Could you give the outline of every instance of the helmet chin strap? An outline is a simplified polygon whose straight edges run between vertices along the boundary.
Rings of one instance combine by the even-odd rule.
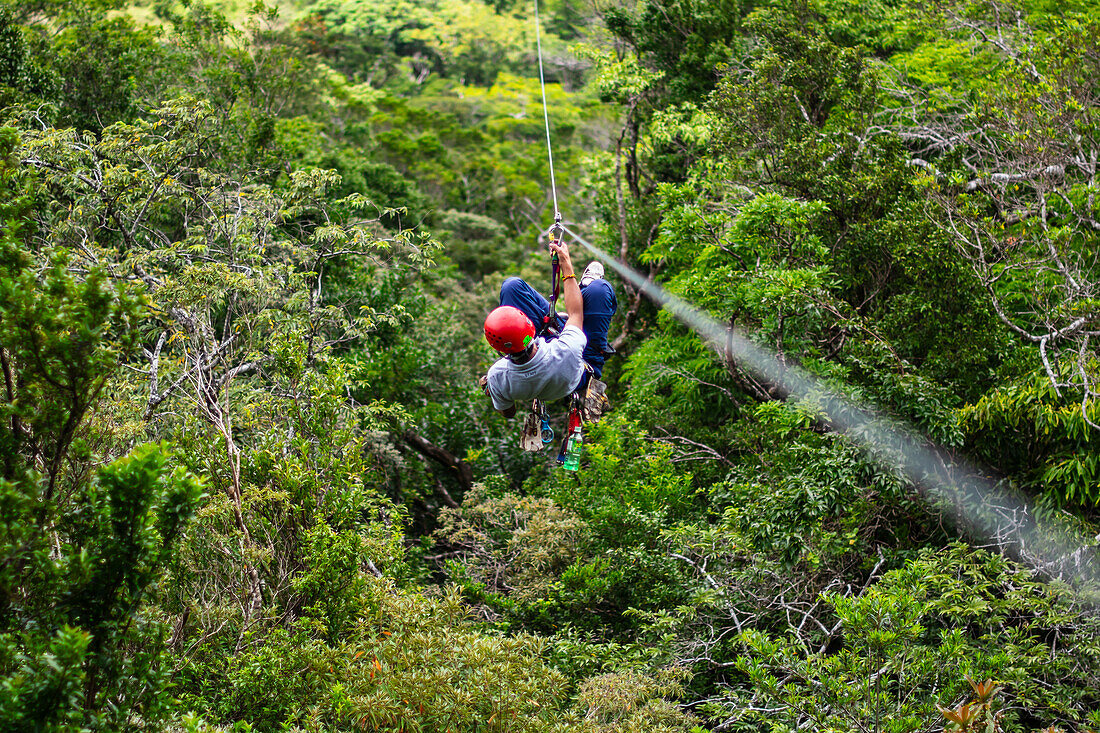
[[[514,364],[523,364],[530,360],[537,350],[537,340],[533,340],[531,344],[526,348],[523,351],[512,354],[507,354],[506,358]]]

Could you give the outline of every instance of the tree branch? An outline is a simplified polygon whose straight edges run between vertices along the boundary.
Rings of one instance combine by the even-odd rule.
[[[411,429],[407,429],[402,436],[405,443],[420,454],[452,470],[462,486],[464,492],[469,491],[473,485],[473,474],[470,465],[445,449],[430,442]],[[460,506],[447,491],[440,482],[437,486],[445,503],[452,508],[456,508]]]

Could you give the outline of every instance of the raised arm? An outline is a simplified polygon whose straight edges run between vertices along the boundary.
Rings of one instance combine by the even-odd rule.
[[[550,249],[557,253],[562,280],[563,295],[568,316],[566,326],[573,325],[583,329],[583,302],[579,286],[569,254],[567,244],[551,242]]]

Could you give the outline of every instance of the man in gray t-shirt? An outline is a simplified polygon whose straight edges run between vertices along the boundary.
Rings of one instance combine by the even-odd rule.
[[[519,308],[506,305],[494,309],[485,320],[485,338],[503,357],[491,366],[488,372],[486,390],[492,401],[493,407],[507,417],[514,416],[517,403],[537,399],[547,402],[565,397],[579,384],[584,372],[583,354],[587,341],[583,328],[584,303],[566,244],[551,243],[550,248],[558,254],[564,300],[568,318],[559,336],[551,340],[535,337],[535,325]]]

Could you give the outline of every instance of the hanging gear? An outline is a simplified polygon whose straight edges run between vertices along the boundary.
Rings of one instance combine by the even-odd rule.
[[[581,445],[583,441],[581,388],[569,396],[569,410],[567,420],[567,428],[563,437],[557,460],[567,470],[578,471],[580,466]]]
[[[526,415],[522,426],[520,442],[523,449],[530,452],[540,452],[554,440],[554,432],[549,423],[549,416],[541,400],[532,400],[531,411]]]
[[[585,421],[593,423],[598,422],[602,415],[610,409],[610,402],[606,395],[607,385],[601,381],[592,376],[585,391],[582,407],[582,416]]]
[[[485,338],[492,347],[499,352],[506,354],[514,354],[522,352],[531,344],[535,337],[535,327],[522,311],[512,306],[501,306],[491,311],[484,323]]]
[[[574,426],[567,439],[563,457],[559,457],[565,470],[574,471],[579,471],[583,445],[583,433],[579,417],[574,421],[574,416],[571,411],[570,418],[570,424]]]

